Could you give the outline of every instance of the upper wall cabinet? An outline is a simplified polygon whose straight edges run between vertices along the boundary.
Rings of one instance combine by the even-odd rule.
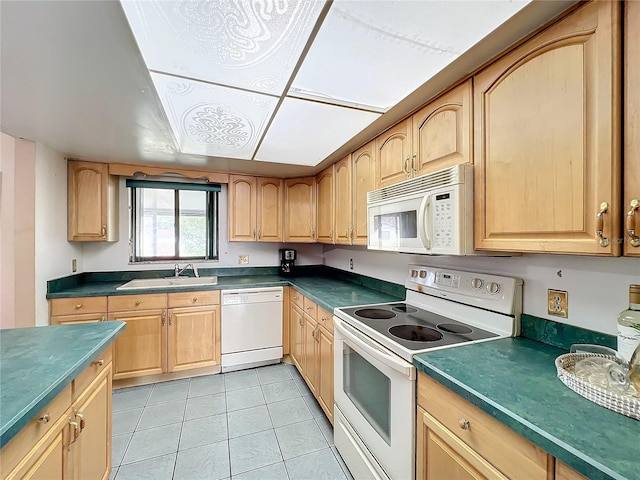
[[[376,157],[376,165],[377,181],[378,187],[383,187],[394,184],[407,179],[411,176],[411,169],[410,165],[412,158],[411,149],[412,145],[411,138],[411,128],[412,130],[411,118],[408,118],[383,133],[375,139]]]
[[[108,174],[108,164],[76,161],[69,160],[68,165],[68,241],[118,241],[118,178]]]
[[[352,243],[354,229],[352,221],[353,216],[352,201],[352,196],[353,192],[352,185],[352,162],[351,155],[335,163],[335,204],[334,208],[335,216],[335,230],[334,243],[347,245]]]
[[[315,177],[302,178],[290,179],[285,180],[285,203],[284,210],[285,214],[284,223],[284,242],[312,243],[316,241],[316,204]]]
[[[640,256],[640,43],[638,39],[640,35],[640,2],[625,2],[626,13],[625,38],[625,85],[624,168],[623,172],[624,184],[624,200],[622,213],[625,221],[623,229],[625,238],[624,247],[624,255],[631,256]]]
[[[367,237],[368,233],[367,224],[367,192],[378,188],[376,169],[375,152],[375,141],[371,141],[352,154],[352,176],[353,222],[353,232],[352,243],[356,245],[367,245]]]
[[[499,251],[619,255],[621,207],[620,174],[620,88],[621,2],[593,2],[585,5],[523,44],[479,73],[474,80],[475,248]]]
[[[418,176],[455,165],[466,163],[472,163],[471,149],[472,141],[472,82],[470,78],[469,80],[430,103],[412,116],[413,134],[413,152],[411,166],[412,176]]]
[[[282,241],[282,225],[283,183],[282,179],[247,176],[229,175],[229,217],[229,241],[247,241],[278,242]]]
[[[317,241],[320,243],[334,243],[334,209],[335,201],[334,175],[335,165],[331,166],[319,173],[316,177],[317,209]]]

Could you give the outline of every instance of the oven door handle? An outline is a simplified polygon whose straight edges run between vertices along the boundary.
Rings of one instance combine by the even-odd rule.
[[[411,364],[401,359],[394,354],[388,352],[363,335],[345,322],[334,316],[334,328],[340,332],[344,337],[365,352],[385,365],[402,374],[411,380],[415,380],[415,367]]]

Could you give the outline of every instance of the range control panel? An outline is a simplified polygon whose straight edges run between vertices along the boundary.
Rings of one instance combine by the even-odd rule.
[[[408,289],[440,297],[446,297],[465,304],[487,308],[496,311],[503,311],[508,312],[512,310],[514,302],[521,301],[522,289],[522,279],[472,272],[466,272],[439,268],[421,265],[409,265],[408,277],[405,285]]]

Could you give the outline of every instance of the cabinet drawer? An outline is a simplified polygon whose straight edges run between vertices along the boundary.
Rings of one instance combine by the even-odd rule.
[[[304,297],[301,293],[294,289],[292,289],[291,292],[291,301],[301,309],[304,309]]]
[[[321,325],[331,333],[333,333],[333,317],[331,313],[321,307],[317,306],[317,322]]]
[[[420,373],[418,379],[418,404],[452,433],[463,441],[508,477],[546,480],[548,465],[552,465],[553,459],[550,455],[494,418],[477,408],[425,374]]]
[[[107,299],[106,295],[101,297],[88,297],[70,298],[54,299],[50,300],[51,304],[50,312],[50,316],[70,315],[92,313],[99,313],[107,311]]]
[[[165,293],[157,294],[134,295],[112,296],[109,297],[108,308],[109,312],[124,311],[146,310],[159,308],[164,309],[167,305],[167,294]]]
[[[84,390],[103,370],[107,368],[112,359],[112,346],[110,345],[93,360],[72,382],[72,395],[74,400],[78,398],[78,397]]]
[[[306,297],[304,297],[304,312],[315,320],[317,317],[317,308],[318,310],[317,304],[312,301]]]
[[[20,432],[10,440],[10,442],[3,447],[0,453],[0,475],[3,479],[17,465],[38,442],[57,422],[65,413],[71,404],[71,385],[67,385],[52,401],[24,426]]]
[[[214,305],[220,304],[220,290],[214,290],[212,291],[179,292],[177,292],[168,294],[168,308],[193,306]]]
[[[51,325],[64,325],[82,323],[90,323],[104,321],[106,320],[106,312],[101,312],[99,313],[95,313],[75,315],[66,315],[52,316],[50,322]]]

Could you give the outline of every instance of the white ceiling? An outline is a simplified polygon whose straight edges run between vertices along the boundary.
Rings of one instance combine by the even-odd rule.
[[[2,130],[10,135],[38,140],[71,157],[131,163],[171,164],[214,170],[293,176],[314,173],[325,164],[348,153],[539,25],[574,2],[532,2],[502,26],[497,26],[522,7],[523,3],[503,1],[337,1],[332,3],[288,1],[259,3],[273,9],[279,5],[281,16],[263,32],[251,32],[251,37],[267,39],[242,48],[255,54],[242,58],[225,44],[212,48],[211,22],[221,2],[124,2],[132,26],[141,22],[143,35],[134,39],[121,4],[115,1],[0,1],[1,39],[0,102]],[[221,116],[231,119],[230,135],[223,136],[202,126]],[[165,22],[168,8],[191,22],[189,29],[176,28],[175,19]],[[282,50],[275,50],[285,37],[295,40]],[[153,46],[161,42],[163,47],[154,53]],[[224,106],[211,99],[225,98]]]

